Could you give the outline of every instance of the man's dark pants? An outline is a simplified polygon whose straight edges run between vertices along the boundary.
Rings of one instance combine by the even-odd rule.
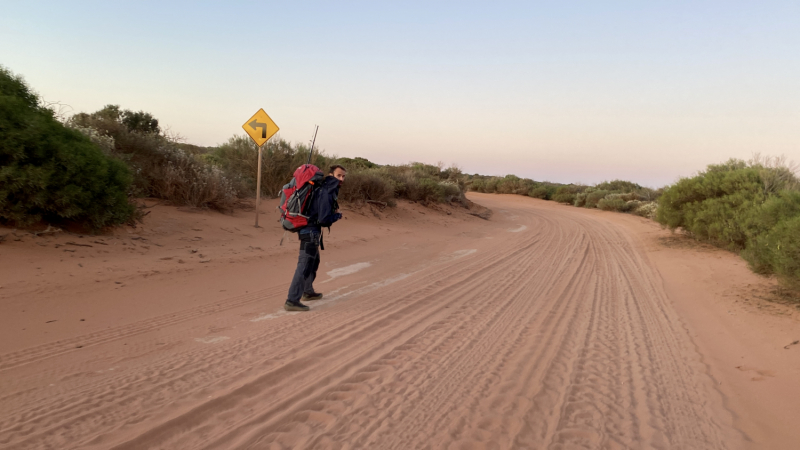
[[[289,302],[296,303],[300,301],[304,293],[310,294],[314,293],[313,284],[320,262],[319,244],[320,242],[320,231],[312,230],[309,233],[299,233],[300,243],[300,248],[298,264],[289,289],[288,298]]]

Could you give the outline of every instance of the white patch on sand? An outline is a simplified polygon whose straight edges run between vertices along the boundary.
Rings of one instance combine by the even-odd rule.
[[[344,267],[335,269],[326,273],[331,278],[328,280],[326,282],[338,277],[352,274],[371,266],[371,262],[363,262]]]
[[[523,231],[527,229],[527,226],[523,225],[520,225],[520,227],[515,229],[510,229],[507,231],[512,232],[519,232]]]
[[[467,256],[473,254],[477,252],[477,249],[463,249],[465,250],[460,250],[453,252],[450,256],[450,258],[459,258]]]
[[[337,295],[331,295],[322,299],[317,301],[309,302],[312,307],[322,306],[355,295],[360,295],[368,292],[394,283],[410,276],[412,274],[407,274],[403,273],[396,276],[379,281],[357,289]]]
[[[198,342],[208,344],[213,344],[221,342],[230,339],[229,337],[225,336],[214,336],[216,337],[195,338],[195,341]]]
[[[507,210],[500,210],[499,212],[503,214],[507,217],[512,220],[516,219],[519,217],[515,214],[514,214]]]
[[[251,319],[251,322],[258,322],[258,321],[274,319],[283,316],[288,315],[292,315],[301,313],[303,311],[288,311],[282,310],[274,313],[267,314]]]

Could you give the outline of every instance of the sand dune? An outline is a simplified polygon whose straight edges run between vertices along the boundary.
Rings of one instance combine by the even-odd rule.
[[[653,223],[637,217],[579,209],[523,197],[474,194],[472,199],[496,211],[488,222],[451,206],[431,210],[406,202],[390,213],[367,209],[345,212],[347,218],[326,237],[317,286],[326,296],[306,313],[287,313],[281,308],[296,261],[296,240],[277,246],[281,233],[266,213],[265,228],[253,229],[251,214],[224,215],[156,206],[144,226],[101,237],[52,236],[35,238],[22,233],[0,245],[0,448],[183,448],[579,449],[682,449],[795,448],[800,435],[791,421],[798,413],[798,348],[782,349],[800,331],[792,309],[758,302],[750,293],[769,287],[728,252],[679,244]]]

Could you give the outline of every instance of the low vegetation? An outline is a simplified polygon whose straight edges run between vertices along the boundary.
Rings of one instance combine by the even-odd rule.
[[[347,181],[343,184],[339,198],[345,202],[374,202],[394,206],[396,199],[401,198],[428,204],[454,201],[465,203],[465,189],[460,170],[454,167],[446,168],[418,163],[396,166],[376,164],[364,158],[337,158],[315,149],[311,162],[326,171],[334,164],[342,165],[348,170]],[[254,193],[256,188],[257,163],[256,148],[247,136],[235,136],[218,147],[209,149],[199,157],[208,164],[218,168],[232,180],[236,180],[239,192]],[[262,158],[262,195],[273,198],[278,196],[283,185],[290,181],[296,168],[308,160],[309,148],[303,145],[293,145],[283,140],[272,140],[264,146]]]
[[[230,179],[235,181],[237,190],[240,196],[245,197],[255,196],[257,181],[257,170],[258,166],[257,147],[247,135],[233,137],[223,144],[217,147],[206,149],[200,156],[205,163],[220,170]],[[274,139],[266,143],[262,151],[262,166],[261,195],[271,199],[279,195],[282,186],[290,181],[295,170],[301,165],[306,163],[308,159],[309,148],[303,145],[293,145],[284,140]],[[332,158],[315,149],[311,163],[323,168],[327,167],[333,162]]]
[[[76,225],[94,229],[98,229],[131,221],[136,215],[136,208],[129,200],[133,176],[123,160],[107,154],[93,141],[79,132],[66,127],[56,119],[52,111],[40,105],[40,100],[21,78],[0,66],[0,222],[16,226],[29,226],[41,222]]]
[[[704,171],[693,177],[682,179],[666,189],[661,199],[657,214],[657,221],[671,229],[682,229],[692,237],[740,253],[754,271],[764,274],[776,274],[785,285],[794,289],[800,289],[800,182],[796,174],[798,167],[787,163],[784,158],[765,158],[757,156],[749,161],[732,159],[722,164],[711,165]]]
[[[133,173],[134,194],[138,197],[153,197],[167,200],[175,204],[226,210],[232,209],[238,197],[236,177],[228,177],[220,168],[206,163],[191,147],[181,145],[176,139],[168,137],[162,131],[157,120],[148,113],[123,110],[118,105],[109,105],[91,114],[84,113],[76,114],[66,122],[67,126],[86,135],[105,151],[108,156],[124,161]]]
[[[629,212],[653,219],[657,205],[656,201],[661,194],[662,190],[655,190],[627,181],[617,180],[601,183],[595,186],[572,184],[565,185],[547,182],[538,182],[530,179],[509,175],[501,178],[477,175],[467,175],[467,183],[470,190],[478,192],[522,195],[588,208],[596,208],[609,211]]]
[[[348,168],[348,180],[342,187],[341,198],[346,201],[373,201],[382,202],[392,205],[395,198],[401,198],[426,204],[454,202],[467,206],[465,185],[460,169],[453,167],[444,169],[442,165],[437,166],[420,163],[414,163],[397,166],[385,166],[358,164],[346,166],[349,161],[343,159],[336,162]],[[364,162],[369,162],[361,158],[356,158]]]

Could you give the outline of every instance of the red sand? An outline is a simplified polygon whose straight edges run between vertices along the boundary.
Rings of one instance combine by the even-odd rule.
[[[675,238],[652,222],[635,216],[581,209],[523,197],[470,194],[471,199],[495,210],[488,222],[453,207],[426,208],[403,202],[397,209],[380,213],[370,207],[352,211],[327,236],[316,288],[326,294],[308,313],[286,313],[281,309],[297,256],[297,239],[291,234],[282,248],[272,201],[264,205],[260,229],[253,228],[254,213],[221,214],[155,205],[143,226],[100,237],[60,234],[38,237],[0,227],[7,238],[0,246],[0,448],[533,448],[794,449],[800,441],[798,376],[800,345],[783,347],[800,338],[797,310],[758,299],[773,283],[751,273],[736,255]]]

